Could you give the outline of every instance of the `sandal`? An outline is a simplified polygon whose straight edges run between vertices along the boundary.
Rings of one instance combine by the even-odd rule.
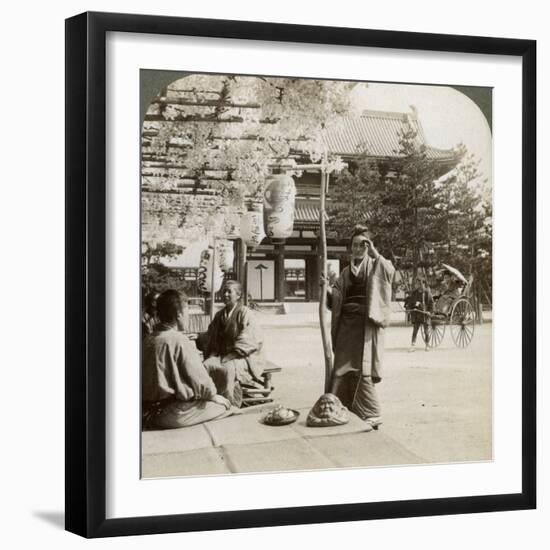
[[[382,423],[382,421],[381,417],[370,417],[365,420],[365,422],[368,427],[366,431],[377,430]]]

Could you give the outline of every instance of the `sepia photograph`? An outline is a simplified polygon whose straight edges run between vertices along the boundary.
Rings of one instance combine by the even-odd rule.
[[[493,461],[493,191],[492,88],[367,81],[330,80],[266,75],[216,74],[140,69],[141,135],[135,139],[140,150],[141,254],[141,352],[141,477],[148,478],[225,475]]]

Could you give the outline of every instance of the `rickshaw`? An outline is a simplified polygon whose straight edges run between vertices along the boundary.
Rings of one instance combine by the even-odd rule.
[[[475,311],[470,298],[473,279],[471,276],[468,281],[459,270],[443,263],[439,272],[444,274],[444,283],[440,294],[434,296],[434,312],[429,312],[418,309],[414,310],[429,316],[429,321],[427,325],[429,332],[427,340],[431,348],[437,348],[443,340],[447,325],[449,325],[452,338],[455,345],[460,348],[465,348],[469,346],[473,338],[475,330]],[[423,325],[422,330],[426,330]]]

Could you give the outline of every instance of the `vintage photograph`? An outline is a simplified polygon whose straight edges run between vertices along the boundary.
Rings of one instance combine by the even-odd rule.
[[[490,88],[380,82],[363,82],[260,75],[204,74],[142,69],[140,73],[141,133],[141,335],[142,477],[200,476],[489,461],[493,459],[492,270],[492,92]]]

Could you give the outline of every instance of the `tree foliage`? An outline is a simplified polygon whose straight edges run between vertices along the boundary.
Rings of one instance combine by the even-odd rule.
[[[443,262],[458,268],[466,275],[473,275],[485,280],[490,289],[491,281],[492,234],[490,203],[481,198],[481,177],[475,160],[461,145],[454,151],[459,164],[442,178],[441,164],[429,157],[427,147],[419,140],[416,130],[410,127],[400,134],[399,161],[388,171],[365,153],[353,167],[338,176],[332,187],[331,223],[341,238],[348,234],[355,223],[366,223],[374,234],[377,247],[387,256],[393,259],[399,268],[415,276],[419,269],[433,267]]]
[[[485,289],[489,291],[492,287],[492,207],[490,199],[484,198],[481,190],[482,177],[478,170],[478,163],[472,155],[467,155],[464,150],[463,160],[448,176],[440,185],[439,194],[441,198],[440,208],[441,214],[440,220],[441,230],[444,238],[438,243],[438,260],[455,266],[466,274],[471,275],[484,282]]]
[[[190,283],[184,280],[183,269],[176,269],[170,268],[160,263],[151,263],[146,265],[142,265],[141,272],[141,285],[146,293],[153,292],[160,293],[169,289],[177,289],[185,292],[189,291]]]
[[[162,259],[171,259],[176,258],[185,251],[183,246],[167,241],[165,241],[152,246],[145,242],[142,251],[142,263],[147,266],[154,264],[162,264]]]
[[[216,224],[212,223],[212,216],[224,217],[228,211],[243,210],[246,200],[262,198],[264,183],[274,164],[280,161],[288,162],[298,150],[315,162],[320,159],[326,150],[322,131],[337,127],[343,116],[354,113],[351,91],[361,83],[291,78],[251,77],[227,75],[190,75],[173,83],[168,90],[169,97],[159,97],[149,108],[144,125],[144,131],[153,129],[155,134],[147,149],[154,158],[162,158],[166,166],[184,168],[169,168],[167,177],[147,179],[150,189],[161,192],[173,190],[182,178],[193,180],[203,189],[213,193],[221,199],[215,207],[210,207],[204,219],[198,220],[196,215],[187,217],[179,226],[178,231],[181,235],[188,229],[202,228],[204,232],[212,232]],[[166,213],[164,227],[174,226],[174,214]]]
[[[337,177],[330,190],[331,201],[327,205],[327,212],[330,218],[331,229],[335,230],[339,239],[347,239],[353,227],[358,224],[366,224],[370,212],[377,209],[384,183],[376,163],[366,155],[359,160],[356,166],[343,170]]]

